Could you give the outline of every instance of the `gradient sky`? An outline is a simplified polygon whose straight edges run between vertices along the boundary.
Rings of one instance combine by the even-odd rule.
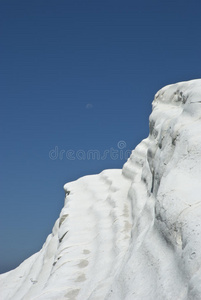
[[[76,156],[73,161],[66,157],[67,150],[73,150],[75,155],[86,152],[91,149],[97,150],[101,153],[112,148],[118,150],[118,141],[124,141],[124,151],[132,149],[144,138],[148,135],[148,117],[151,111],[151,103],[157,90],[168,84],[201,77],[201,1],[127,0],[122,1],[114,0],[36,0],[32,1],[10,0],[0,0],[0,99],[1,103],[0,116],[0,135],[1,139],[0,154],[0,199],[1,203],[0,218],[0,273],[4,272],[16,267],[26,258],[40,249],[58,217],[64,201],[63,185],[84,175],[98,173],[105,168],[121,168],[126,158],[113,159],[109,156],[105,159],[80,159]],[[58,148],[58,158],[55,152]]]

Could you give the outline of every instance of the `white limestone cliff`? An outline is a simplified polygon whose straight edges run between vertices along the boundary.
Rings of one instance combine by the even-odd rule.
[[[141,142],[132,153],[122,170],[107,170],[97,175],[86,176],[64,186],[66,193],[65,204],[56,222],[41,251],[32,256],[21,264],[18,268],[7,273],[0,275],[0,299],[5,300],[57,300],[67,299],[72,300],[178,300],[191,300],[201,299],[201,80],[194,80],[187,82],[183,82],[165,87],[157,93],[153,102],[153,111],[150,117],[150,132],[149,137]]]

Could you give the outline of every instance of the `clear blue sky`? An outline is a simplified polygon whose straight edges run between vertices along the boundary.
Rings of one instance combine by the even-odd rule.
[[[115,160],[108,156],[107,159],[69,159],[65,156],[68,150],[73,149],[75,156],[80,149],[84,153],[93,148],[101,153],[110,148],[118,149],[117,143],[121,140],[127,144],[123,150],[134,148],[148,133],[148,117],[151,111],[151,103],[155,94],[162,86],[172,83],[201,77],[201,36],[201,1],[196,1],[126,0],[122,1],[114,0],[45,0],[25,1],[17,0],[0,0],[0,7],[0,99],[1,103],[0,116],[0,134],[1,138],[0,155],[0,199],[1,203],[0,218],[0,273],[14,268],[27,257],[39,250],[53,226],[63,206],[64,196],[63,185],[84,175],[97,173],[106,168],[121,168],[126,159],[119,158]],[[64,158],[50,159],[49,154],[52,149],[64,150]]]

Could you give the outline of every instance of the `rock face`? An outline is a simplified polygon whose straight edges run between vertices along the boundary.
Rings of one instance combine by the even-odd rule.
[[[153,111],[150,117],[150,136],[141,142],[132,153],[122,170],[107,170],[97,175],[87,176],[64,186],[66,193],[65,205],[48,238],[40,251],[25,261],[16,269],[0,276],[0,299],[27,300],[60,300],[64,299],[75,300],[174,300],[191,300],[201,299],[201,79],[167,86],[157,93],[153,102]]]

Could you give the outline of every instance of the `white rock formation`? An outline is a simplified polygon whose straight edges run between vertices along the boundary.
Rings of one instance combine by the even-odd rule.
[[[0,276],[0,299],[25,300],[129,300],[191,300],[201,299],[201,115],[201,80],[194,80],[168,86],[160,90],[156,95],[153,104],[153,111],[150,117],[150,135],[138,145],[125,165],[122,170],[107,170],[98,175],[87,176],[64,186],[66,193],[66,198],[64,207],[41,251],[30,257],[14,270]]]

